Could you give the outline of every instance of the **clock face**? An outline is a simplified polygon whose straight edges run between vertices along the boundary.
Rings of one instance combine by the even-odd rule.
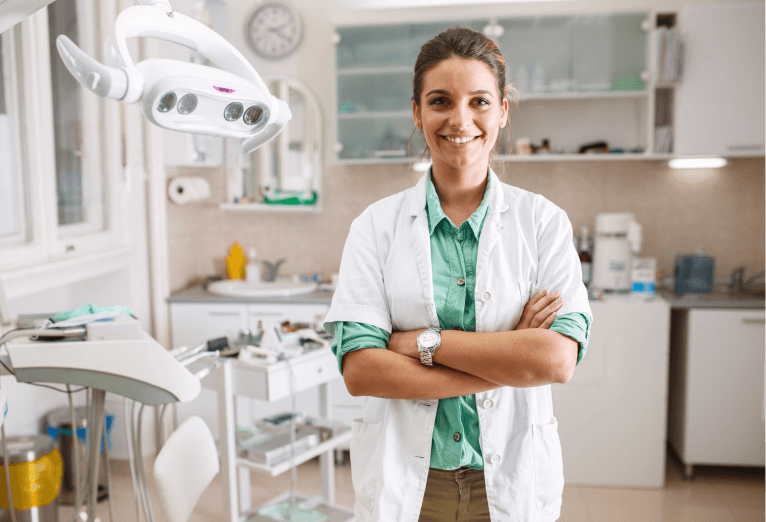
[[[302,28],[299,15],[289,4],[279,1],[267,1],[260,5],[249,19],[247,26],[247,33],[248,39],[254,51],[261,56],[271,59],[276,59],[285,57],[292,53],[298,46],[302,35]]]

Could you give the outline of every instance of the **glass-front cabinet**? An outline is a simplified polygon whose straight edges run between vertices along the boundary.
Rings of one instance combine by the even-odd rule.
[[[411,105],[413,70],[421,45],[445,29],[455,25],[467,26],[491,36],[497,43],[506,61],[507,83],[519,91],[519,106],[511,115],[514,141],[518,143],[520,136],[529,139],[533,145],[548,141],[550,153],[573,154],[586,145],[602,141],[615,151],[638,154],[648,150],[652,134],[652,91],[649,70],[651,14],[633,13],[591,14],[449,21],[439,23],[341,27],[336,29],[337,131],[337,159],[342,162],[361,162],[412,161],[420,156],[424,146],[422,134],[415,133]],[[495,148],[499,154],[511,154],[508,127]]]

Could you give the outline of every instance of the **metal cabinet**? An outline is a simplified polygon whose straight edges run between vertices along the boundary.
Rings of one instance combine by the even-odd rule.
[[[694,464],[764,466],[765,415],[764,408],[764,350],[766,313],[761,310],[690,309],[673,311],[674,336],[672,344],[669,413],[669,439],[672,446],[686,466],[686,477],[691,477]]]

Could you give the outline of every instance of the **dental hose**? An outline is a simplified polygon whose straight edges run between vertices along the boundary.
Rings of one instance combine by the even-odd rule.
[[[143,464],[142,441],[142,422],[143,410],[145,405],[141,404],[139,410],[135,441],[135,450],[137,454],[137,464],[139,483],[139,487],[141,490],[147,522],[154,522],[154,518],[151,501],[148,494],[148,490],[146,485],[145,474]]]
[[[137,522],[141,522],[141,512],[139,502],[139,492],[137,488],[137,482],[135,464],[135,457],[133,451],[133,427],[132,410],[128,398],[123,398],[123,410],[125,421],[126,438],[128,450],[129,460],[134,496],[137,520]]]

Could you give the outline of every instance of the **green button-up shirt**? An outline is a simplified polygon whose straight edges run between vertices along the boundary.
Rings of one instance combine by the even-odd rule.
[[[457,228],[443,212],[429,173],[426,203],[430,239],[434,298],[441,329],[459,329],[475,332],[476,323],[475,290],[479,239],[487,213],[490,176],[483,200],[479,208]],[[438,405],[431,448],[430,467],[442,469],[456,469],[463,466],[475,469],[483,469],[483,458],[480,443],[479,419],[474,394],[440,400]],[[388,332],[369,324],[338,321],[335,326],[335,336],[332,349],[338,360],[339,368],[342,372],[342,357],[348,352],[363,348],[387,348]],[[566,335],[578,342],[578,365],[587,349],[591,316],[581,313],[569,313],[555,319],[549,329]]]

